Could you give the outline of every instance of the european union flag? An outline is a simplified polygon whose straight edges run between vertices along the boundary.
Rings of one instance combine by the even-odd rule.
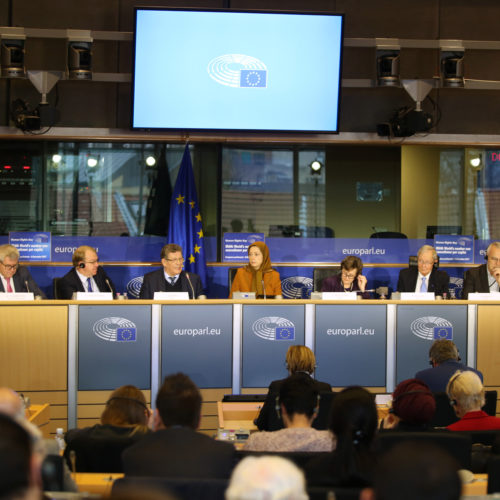
[[[293,327],[276,327],[276,340],[294,340],[295,338],[295,328]]]
[[[240,87],[248,87],[263,88],[267,87],[267,70],[258,70],[250,69],[252,70],[245,69],[240,71]]]
[[[206,287],[206,266],[201,213],[199,207],[189,148],[186,144],[171,200],[168,235],[168,242],[180,245],[183,249],[185,261],[184,267],[186,271],[195,273],[199,275],[203,286]]]
[[[444,339],[453,340],[453,328],[451,327],[434,327],[434,338],[435,340],[440,339]]]
[[[116,330],[117,336],[117,342],[123,342],[136,341],[136,328],[117,328],[117,332]]]

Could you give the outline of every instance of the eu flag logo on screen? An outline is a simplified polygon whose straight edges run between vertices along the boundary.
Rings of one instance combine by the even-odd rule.
[[[295,338],[295,328],[293,327],[276,327],[276,340],[294,340]]]
[[[136,341],[136,328],[117,328],[116,333],[117,336],[116,341],[119,342],[127,342]]]
[[[453,328],[451,327],[434,327],[434,338],[435,340],[439,339],[443,339],[452,340],[453,338]]]
[[[240,87],[259,88],[263,88],[267,87],[267,70],[243,69],[240,72]]]

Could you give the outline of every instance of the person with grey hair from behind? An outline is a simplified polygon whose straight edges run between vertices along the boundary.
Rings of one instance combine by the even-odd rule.
[[[284,458],[276,456],[261,456],[259,457],[247,457],[240,461],[233,471],[225,496],[225,500],[308,500],[306,489],[306,484],[303,472],[292,462]]]

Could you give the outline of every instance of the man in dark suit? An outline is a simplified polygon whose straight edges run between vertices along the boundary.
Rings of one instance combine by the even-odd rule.
[[[46,299],[46,295],[40,290],[27,268],[23,267],[19,265],[19,252],[17,248],[8,244],[0,245],[0,292],[9,293],[24,293],[29,292],[33,293],[35,297],[39,296]]]
[[[467,270],[465,274],[463,287],[462,298],[468,299],[469,293],[490,293],[499,292],[500,282],[500,242],[492,242],[487,249],[485,258],[487,263],[471,269]]]
[[[156,396],[156,408],[153,415],[154,432],[147,435],[122,453],[122,462],[125,475],[136,476],[143,476],[193,478],[229,478],[233,466],[236,450],[232,444],[214,440],[210,437],[196,431],[200,424],[202,397],[199,390],[187,375],[180,373],[166,377]]]
[[[461,363],[457,347],[453,341],[446,339],[439,339],[434,341],[429,350],[429,361],[432,367],[416,373],[415,378],[425,382],[432,392],[445,392],[448,382],[456,371],[474,371],[482,381],[483,377],[482,373]]]
[[[197,298],[207,298],[203,294],[203,288],[200,277],[194,273],[188,273],[182,270],[184,261],[181,247],[176,244],[167,244],[162,248],[161,255],[161,261],[163,269],[151,272],[145,275],[139,296],[140,299],[153,300],[155,292],[188,292],[190,299]]]
[[[446,272],[435,269],[434,266],[438,259],[435,248],[429,245],[424,245],[419,250],[417,256],[417,267],[413,266],[400,271],[397,288],[397,291],[414,293],[425,292],[432,292],[436,295],[443,296],[443,294],[448,294],[449,281],[449,277]]]
[[[57,285],[58,291],[58,298],[64,300],[70,300],[75,292],[111,292],[114,298],[116,290],[111,280],[99,264],[99,260],[95,249],[89,246],[81,246],[75,250],[72,259],[73,268],[64,276],[59,280]]]

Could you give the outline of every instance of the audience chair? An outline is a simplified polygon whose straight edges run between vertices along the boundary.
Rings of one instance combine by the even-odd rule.
[[[488,484],[487,489],[487,494],[500,493],[500,456],[493,456],[489,461],[487,465]]]
[[[404,432],[392,430],[380,431],[376,439],[376,448],[379,453],[385,453],[398,443],[406,441],[419,442],[429,442],[447,451],[459,464],[461,468],[470,469],[471,464],[472,441],[470,436],[458,433],[448,431],[414,432]]]
[[[291,461],[298,467],[303,470],[304,468],[309,462],[312,459],[329,455],[330,452],[279,452],[259,451],[241,450],[237,450],[236,455],[237,463],[244,458],[248,456],[252,456],[256,457],[261,456],[278,456],[287,459]]]
[[[376,238],[389,239],[407,239],[407,235],[403,233],[399,232],[391,231],[383,231],[381,232],[376,232],[370,235],[370,239]]]
[[[228,287],[230,291],[231,289],[232,283],[236,275],[237,271],[240,268],[228,268]]]
[[[340,270],[340,266],[334,266],[330,267],[321,267],[313,269],[313,292],[321,292],[322,284],[325,278],[338,274],[339,274]]]

